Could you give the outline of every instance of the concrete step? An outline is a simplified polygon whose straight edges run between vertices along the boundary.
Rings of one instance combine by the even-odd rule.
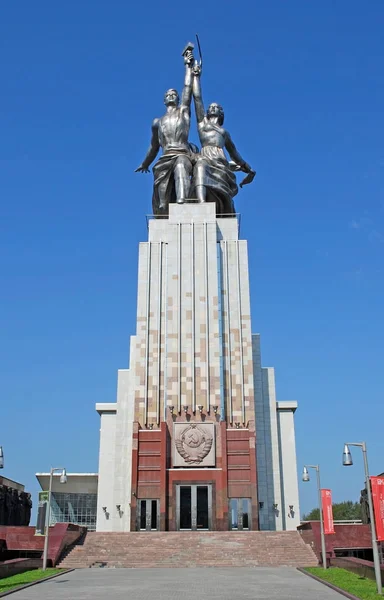
[[[298,532],[154,532],[104,533],[92,532],[87,535],[83,545],[75,546],[62,561],[59,566],[63,568],[85,568],[97,563],[105,563],[107,567],[143,568],[158,567],[168,568],[187,567],[225,567],[234,566],[239,567],[252,566],[317,566],[317,559],[311,548],[306,545]]]

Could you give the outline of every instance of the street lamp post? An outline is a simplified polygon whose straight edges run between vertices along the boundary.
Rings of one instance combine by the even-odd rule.
[[[381,573],[380,560],[376,535],[375,519],[374,515],[370,480],[367,455],[366,445],[365,441],[360,443],[348,443],[344,445],[343,458],[343,466],[353,466],[352,456],[349,447],[350,446],[356,446],[361,448],[363,453],[365,475],[369,509],[372,544],[374,564],[376,582],[378,594],[382,594],[382,588]]]
[[[48,555],[49,535],[50,514],[51,506],[51,498],[53,478],[53,474],[57,471],[61,471],[60,482],[61,484],[65,484],[67,481],[66,469],[61,467],[62,468],[51,468],[50,473],[49,487],[48,498],[46,519],[45,534],[44,546],[43,557],[43,570],[46,570],[47,566]]]
[[[2,446],[0,446],[0,469],[3,468],[4,468],[4,455]]]
[[[305,483],[311,479],[308,472],[308,467],[316,470],[317,479],[318,495],[319,506],[320,520],[321,544],[322,550],[322,558],[323,568],[327,570],[326,549],[324,527],[322,507],[321,491],[320,474],[319,465],[305,465],[303,469],[302,479]]]

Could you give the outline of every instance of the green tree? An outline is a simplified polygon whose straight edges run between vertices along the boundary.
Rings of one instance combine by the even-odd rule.
[[[333,516],[334,520],[356,520],[362,518],[361,507],[359,502],[346,501],[339,503],[335,503],[332,505],[333,511]],[[303,516],[303,521],[319,520],[320,518],[319,508],[314,508],[307,514]]]

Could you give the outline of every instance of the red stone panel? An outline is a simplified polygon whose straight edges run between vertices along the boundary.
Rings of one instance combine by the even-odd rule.
[[[43,551],[44,545],[44,537],[40,536],[35,536],[35,527],[29,526],[0,526],[0,539],[5,539],[7,550],[26,550]],[[69,545],[75,542],[84,532],[84,528],[80,526],[67,523],[57,523],[49,529],[49,544],[48,559],[55,565],[64,549]]]
[[[258,529],[258,515],[256,479],[255,435],[253,422],[249,424],[249,429],[227,429],[227,422],[219,422],[219,416],[205,419],[215,423],[216,457],[216,468],[172,468],[172,439],[174,422],[185,422],[186,417],[182,415],[173,416],[168,412],[166,422],[161,423],[161,430],[140,430],[138,422],[134,424],[133,444],[132,479],[131,528],[135,530],[137,500],[141,498],[160,498],[160,530],[176,530],[176,486],[183,483],[187,485],[198,484],[211,484],[213,512],[212,521],[214,530],[228,530],[228,502],[231,497],[250,498],[252,506],[252,529]],[[201,417],[197,415],[188,418],[189,421],[201,422]]]
[[[139,456],[139,470],[142,469],[159,469],[160,467],[160,460],[161,462],[160,451],[157,455],[149,454],[150,455],[145,454],[143,455],[140,451]]]
[[[346,525],[335,525],[335,534],[330,534],[325,536],[326,547],[326,551],[331,552],[334,556],[334,549],[355,549],[372,548],[372,544],[370,526],[361,524],[357,525],[350,524]],[[320,556],[321,548],[320,521],[312,521],[299,526],[298,528],[305,542],[310,543],[318,556]]]
[[[247,454],[228,454],[228,469],[235,467],[248,467],[248,469],[250,465],[250,461],[249,452],[248,450]]]

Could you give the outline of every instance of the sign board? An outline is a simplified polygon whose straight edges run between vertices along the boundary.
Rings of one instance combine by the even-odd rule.
[[[370,477],[372,494],[372,498],[374,514],[375,521],[376,527],[376,536],[377,540],[381,542],[384,541],[384,477],[375,477]]]
[[[334,526],[332,504],[332,497],[330,489],[321,489],[322,510],[323,514],[324,528],[324,534],[335,534]]]
[[[35,536],[45,536],[47,509],[49,495],[49,491],[40,491],[39,494],[38,508],[37,521],[35,532]]]

